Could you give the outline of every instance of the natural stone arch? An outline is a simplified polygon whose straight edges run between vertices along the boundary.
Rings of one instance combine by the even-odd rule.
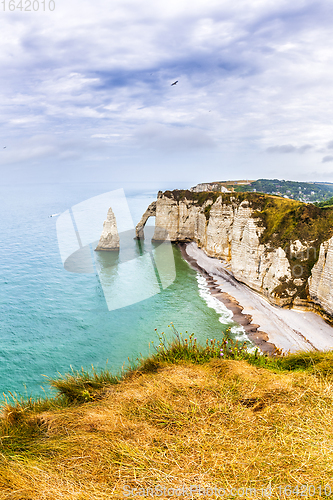
[[[139,239],[143,239],[144,237],[144,228],[148,219],[152,216],[156,216],[156,201],[155,201],[150,204],[138,223],[136,227],[136,238]]]

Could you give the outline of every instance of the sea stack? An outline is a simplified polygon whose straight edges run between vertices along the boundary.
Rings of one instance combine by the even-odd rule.
[[[119,238],[117,227],[116,219],[114,214],[112,208],[110,207],[107,214],[107,218],[103,224],[103,230],[98,244],[95,250],[98,251],[118,251],[120,247]]]

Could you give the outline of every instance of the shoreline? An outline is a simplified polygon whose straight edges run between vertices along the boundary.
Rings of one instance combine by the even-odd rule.
[[[253,323],[251,315],[242,313],[243,308],[236,299],[227,293],[220,291],[214,279],[204,268],[199,265],[195,259],[187,254],[186,249],[186,243],[179,243],[178,246],[180,249],[182,257],[191,265],[191,267],[200,272],[205,278],[211,294],[213,296],[222,302],[227,308],[227,309],[233,313],[233,321],[234,321],[243,327],[246,334],[250,341],[264,353],[272,356],[277,351],[277,347],[269,341],[268,333],[258,330],[260,325]]]
[[[264,352],[271,356],[277,348],[283,352],[314,351],[320,351],[333,350],[333,328],[320,316],[313,312],[294,309],[285,309],[271,304],[263,296],[249,288],[247,285],[236,280],[228,268],[228,264],[216,258],[210,257],[193,242],[178,244],[184,259],[205,277],[211,294],[223,303],[233,314],[233,320],[243,326],[250,341]]]

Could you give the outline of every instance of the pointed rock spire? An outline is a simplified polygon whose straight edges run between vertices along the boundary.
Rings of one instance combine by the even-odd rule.
[[[103,224],[103,230],[98,244],[95,250],[98,251],[118,251],[120,247],[118,230],[117,229],[116,219],[114,214],[112,208],[110,207],[107,214],[107,218]]]

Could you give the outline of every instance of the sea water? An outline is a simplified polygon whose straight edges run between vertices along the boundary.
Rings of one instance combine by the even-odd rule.
[[[43,394],[44,390],[49,391],[46,379],[74,370],[106,367],[116,373],[131,360],[154,351],[154,345],[158,343],[157,332],[170,332],[168,326],[172,322],[180,333],[194,333],[200,343],[205,343],[207,338],[221,338],[226,328],[230,325],[235,336],[242,336],[242,329],[233,323],[230,312],[218,301],[210,295],[204,279],[183,260],[177,246],[172,246],[176,271],[176,278],[171,285],[146,299],[128,306],[112,310],[108,308],[98,272],[76,274],[65,270],[60,257],[56,228],[57,216],[52,217],[89,198],[120,187],[115,185],[74,183],[2,186],[0,190],[1,217],[0,264],[0,392],[12,391],[25,396]],[[129,185],[123,186],[134,223],[137,223],[145,209],[156,197],[157,190],[164,186]],[[117,292],[121,305],[121,294],[127,294],[140,284],[132,273],[126,285],[118,283]],[[137,244],[133,239],[133,252]]]

